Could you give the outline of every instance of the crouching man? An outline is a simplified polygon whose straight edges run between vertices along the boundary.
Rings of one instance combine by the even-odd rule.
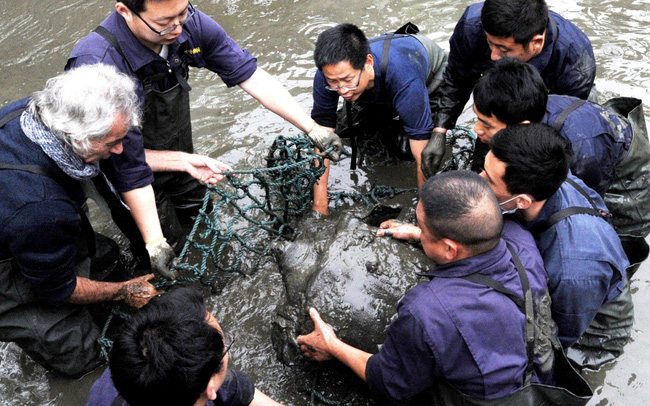
[[[44,89],[27,98],[12,103],[0,110],[0,249],[0,341],[14,342],[36,361],[46,367],[71,376],[78,376],[95,368],[104,361],[97,341],[100,333],[84,305],[120,300],[136,307],[142,307],[157,291],[149,282],[153,274],[118,283],[100,282],[89,279],[91,259],[95,250],[94,232],[81,206],[85,200],[81,184],[96,176],[103,176],[98,165],[100,160],[122,152],[122,142],[128,131],[140,123],[140,111],[134,93],[134,83],[129,77],[104,64],[70,71],[49,80]]]
[[[316,327],[312,333],[297,338],[306,357],[321,361],[335,358],[348,366],[380,396],[399,401],[408,399],[426,404],[455,404],[459,399],[486,400],[503,400],[498,404],[522,404],[534,396],[528,383],[554,384],[556,356],[562,356],[555,334],[555,326],[550,316],[546,271],[532,236],[513,221],[504,222],[496,199],[488,184],[477,175],[467,170],[440,174],[427,180],[420,191],[420,199],[416,211],[424,251],[438,266],[424,275],[431,280],[413,288],[398,304],[398,317],[388,328],[385,342],[378,354],[372,355],[343,343],[313,308],[309,310]],[[591,392],[583,386],[585,400]],[[548,390],[558,390],[550,385]]]
[[[116,340],[109,359],[110,367],[93,386],[89,395],[87,406],[134,406],[157,405],[192,406],[271,406],[279,404],[255,388],[250,378],[242,372],[228,369],[229,351],[235,340],[234,336],[223,329],[211,313],[206,310],[203,298],[197,290],[190,288],[175,288],[153,300],[131,318],[128,324]]]

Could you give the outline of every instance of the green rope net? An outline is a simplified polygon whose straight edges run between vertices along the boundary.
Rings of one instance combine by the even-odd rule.
[[[292,239],[294,232],[291,222],[310,209],[313,202],[313,187],[324,172],[323,158],[315,152],[312,141],[305,137],[288,137],[278,136],[269,149],[266,159],[266,168],[230,171],[224,173],[225,179],[215,185],[209,187],[198,215],[176,264],[175,268],[179,273],[178,282],[193,283],[197,282],[213,288],[213,292],[217,291],[217,284],[224,278],[217,278],[219,273],[249,275],[255,271],[274,243],[280,239]],[[441,170],[469,169],[476,138],[471,130],[461,127],[448,132],[447,143],[453,149],[451,158]],[[368,205],[379,203],[383,199],[407,193],[416,193],[418,189],[403,189],[374,184],[366,193],[356,192],[330,191],[327,197],[338,207],[347,201],[358,202]],[[336,401],[326,399],[316,388],[318,377],[317,373],[311,386],[302,388],[304,392],[309,392],[312,405],[317,401],[327,405],[341,405],[353,401],[352,395]],[[126,320],[129,316],[118,307],[113,308],[103,329],[100,341],[102,352],[107,359],[113,341],[106,337],[109,325],[115,316]],[[163,281],[158,287],[164,286],[168,281]]]

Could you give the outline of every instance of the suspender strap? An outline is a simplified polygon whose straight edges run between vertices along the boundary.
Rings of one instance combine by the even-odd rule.
[[[128,60],[127,59],[122,50],[115,36],[103,26],[97,26],[94,31],[107,40],[107,42],[115,48],[124,60]]]
[[[568,178],[567,177],[566,182],[576,189],[581,195],[587,199],[592,207],[591,208],[576,206],[566,208],[552,214],[547,220],[532,227],[528,230],[534,235],[538,235],[549,229],[551,227],[564,219],[577,214],[586,214],[601,218],[608,221],[612,214],[600,210],[594,201],[582,187],[572,179]]]
[[[560,132],[567,117],[574,111],[587,102],[584,100],[575,100],[572,104],[560,113],[556,119],[553,124],[553,128]]]
[[[380,70],[384,84],[385,82],[387,68],[389,56],[389,51],[392,40],[395,34],[394,33],[390,33],[385,36],[383,45],[382,50],[382,58],[380,66]]]
[[[8,122],[20,116],[26,109],[27,108],[20,108],[22,109],[15,110],[9,113],[0,119],[0,128],[4,127]]]
[[[352,102],[345,101],[346,117],[348,129],[352,130],[350,139],[351,147],[351,155],[350,170],[356,170],[358,149],[357,142],[357,130],[353,130],[352,109]]]
[[[71,202],[80,218],[82,231],[84,233],[90,257],[94,257],[96,253],[96,249],[94,232],[88,218],[82,209],[74,200],[70,199]],[[16,165],[1,163],[0,161],[0,170],[6,169],[11,170],[20,170],[52,178],[43,168],[35,165]]]
[[[118,394],[114,400],[111,404],[111,406],[122,406],[125,400],[122,396]]]
[[[533,322],[534,314],[532,297],[532,293],[529,280],[524,267],[518,256],[512,247],[508,243],[507,247],[512,257],[512,261],[518,273],[524,294],[524,301],[499,282],[487,276],[477,273],[465,276],[462,278],[473,282],[486,286],[495,290],[505,295],[514,302],[525,317],[525,336],[527,359],[527,365],[524,385],[530,383],[532,376],[534,364],[534,350],[535,332]]]

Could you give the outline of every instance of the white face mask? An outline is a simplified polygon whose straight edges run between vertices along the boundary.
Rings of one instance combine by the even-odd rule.
[[[503,205],[512,201],[519,197],[524,196],[523,194],[519,194],[503,202],[499,203],[499,205],[503,215],[507,214],[511,214],[516,212],[518,208],[518,207],[513,208],[515,209],[507,210],[503,209]]]

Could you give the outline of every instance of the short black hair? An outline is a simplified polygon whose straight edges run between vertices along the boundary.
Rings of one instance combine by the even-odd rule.
[[[530,42],[535,35],[542,34],[546,29],[548,23],[549,15],[548,6],[544,0],[486,0],[483,6],[481,14],[481,20],[484,31],[493,36],[505,38],[512,37],[517,44],[527,47]]]
[[[109,364],[116,389],[131,406],[150,405],[154,404],[193,405],[207,386],[212,376],[223,368],[224,343],[222,334],[207,322],[207,313],[203,298],[198,290],[186,287],[172,289],[168,292],[154,298],[145,306],[131,317],[115,341],[109,359]]]
[[[146,11],[145,4],[147,1],[152,2],[159,2],[168,1],[166,0],[117,0],[117,2],[122,2],[127,8],[133,12],[137,13],[141,13],[145,11]]]
[[[518,124],[526,120],[533,122],[541,122],[544,116],[548,97],[546,85],[536,68],[529,64],[513,58],[502,58],[494,63],[477,82],[473,92],[475,107],[482,114],[489,116],[493,115],[500,121],[508,125]]]
[[[362,69],[367,59],[367,55],[371,53],[370,46],[368,41],[363,31],[353,24],[346,23],[335,26],[320,33],[317,39],[314,52],[314,60],[317,67],[320,71],[325,65],[335,65],[344,61],[348,61],[354,69]]]
[[[424,223],[428,230],[440,238],[447,238],[461,244],[475,256],[491,249],[498,243],[502,230],[503,224],[502,215],[496,198],[492,190],[486,181],[474,172],[461,170],[442,173],[430,178],[425,182],[420,191],[420,201],[423,207],[425,215]]]
[[[555,194],[567,177],[572,157],[570,144],[553,128],[543,123],[532,123],[509,126],[496,133],[490,141],[490,150],[495,157],[506,165],[506,169],[503,180],[510,194],[529,194],[537,201],[543,201]]]

